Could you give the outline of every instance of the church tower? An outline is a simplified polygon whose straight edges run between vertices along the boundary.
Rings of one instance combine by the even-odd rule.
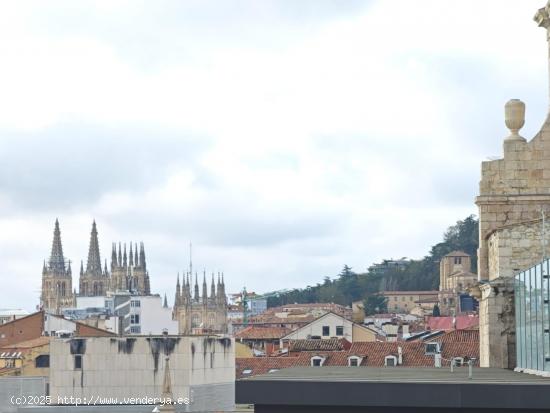
[[[105,263],[105,267],[102,271],[98,238],[98,234],[96,224],[94,219],[92,226],[92,229],[90,239],[86,271],[84,271],[82,262],[81,266],[79,284],[79,296],[105,296],[109,286],[110,279]]]
[[[48,262],[44,262],[42,274],[41,308],[49,312],[60,314],[63,308],[72,307],[76,305],[72,287],[72,274],[70,260],[66,266],[63,254],[60,229],[58,220],[56,218],[50,259]]]
[[[214,282],[214,274],[212,274],[212,279],[210,289],[210,296],[208,296],[208,290],[206,280],[206,274],[204,271],[202,286],[202,297],[199,293],[198,277],[196,273],[194,286],[191,285],[193,276],[188,273],[183,278],[183,287],[180,283],[179,274],[177,279],[173,313],[173,318],[178,321],[179,333],[184,335],[199,333],[227,333],[227,298],[225,294],[225,286],[222,275],[222,279],[218,273],[218,281],[216,285]]]
[[[128,291],[137,295],[150,295],[150,279],[146,264],[145,251],[143,242],[140,243],[139,252],[137,243],[134,244],[130,243],[129,252],[125,243],[123,251],[119,241],[118,248],[118,253],[114,242],[112,247],[111,270],[111,289],[113,292],[120,291]]]

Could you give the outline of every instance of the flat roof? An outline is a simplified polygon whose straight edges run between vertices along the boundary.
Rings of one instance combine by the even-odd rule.
[[[236,402],[259,405],[284,406],[337,406],[343,409],[349,407],[384,407],[403,408],[408,407],[446,409],[455,408],[466,409],[516,409],[522,411],[533,409],[548,409],[550,405],[550,379],[509,370],[488,368],[473,368],[472,380],[468,378],[468,367],[455,367],[453,374],[449,368],[417,368],[395,367],[378,368],[368,367],[295,367],[236,381]]]
[[[452,373],[449,367],[437,368],[430,367],[424,368],[402,367],[359,367],[355,368],[330,366],[331,367],[295,367],[282,369],[272,373],[254,376],[246,379],[259,381],[263,380],[276,381],[347,381],[372,382],[403,383],[409,382],[418,383],[486,383],[505,383],[510,384],[525,383],[546,385],[550,386],[550,378],[515,372],[511,370],[477,367],[472,369],[472,379],[468,379],[468,367],[455,367]]]

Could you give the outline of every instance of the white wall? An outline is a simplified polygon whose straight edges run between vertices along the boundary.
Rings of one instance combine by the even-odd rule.
[[[132,313],[139,312],[140,316],[141,334],[147,335],[152,334],[162,334],[163,329],[167,329],[169,334],[178,334],[178,324],[177,320],[172,320],[172,307],[164,308],[163,305],[163,298],[159,296],[140,296],[141,305],[139,308],[131,307],[130,312]]]
[[[77,296],[76,301],[76,308],[81,309],[92,308],[90,307],[99,308],[104,308],[105,306],[105,296],[93,296],[89,297],[87,296],[81,297]]]
[[[58,331],[67,331],[73,333],[76,329],[76,324],[74,321],[68,320],[58,316],[51,315],[46,313],[44,323],[44,331],[51,335],[53,331],[57,332]]]
[[[234,403],[235,359],[235,339],[210,336],[185,337],[181,336],[129,337],[124,338],[100,337],[73,339],[53,339],[50,344],[50,393],[53,399],[68,396],[92,398],[99,397],[161,397],[166,353],[170,358],[171,383],[174,397],[189,397],[192,388],[207,390],[204,394],[210,394],[211,406],[212,410],[222,410],[222,406],[216,405],[215,400],[225,400],[225,405]],[[74,369],[74,356],[71,352],[71,348],[82,353],[82,369]],[[192,404],[189,410],[194,411]]]
[[[345,338],[352,343],[353,339],[352,330],[353,323],[345,318],[332,313],[328,313],[318,319],[284,337],[284,339],[306,339],[312,336],[319,336],[323,339],[328,339],[334,337]],[[344,326],[344,336],[336,336],[336,326]],[[322,333],[323,326],[329,326],[329,335],[324,337]]]

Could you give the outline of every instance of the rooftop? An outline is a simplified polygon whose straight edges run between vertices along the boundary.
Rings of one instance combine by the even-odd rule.
[[[248,378],[245,380],[266,380],[273,381],[280,380],[303,381],[342,381],[383,382],[402,383],[406,382],[419,383],[465,383],[470,384],[481,383],[499,383],[516,384],[523,383],[550,386],[550,378],[515,372],[511,370],[490,368],[472,368],[472,379],[468,378],[468,367],[455,368],[453,373],[449,368],[411,368],[363,367],[359,368],[347,367],[292,367],[264,375],[260,375]]]
[[[385,368],[363,367],[294,367],[236,381],[236,402],[267,406],[283,407],[289,411],[298,406],[306,411],[315,411],[314,406],[326,406],[340,412],[379,412],[381,406],[387,412],[408,411],[428,411],[432,412],[449,411],[463,411],[478,412],[482,409],[493,409],[514,412],[523,412],[536,409],[545,409],[540,411],[546,411],[550,405],[550,379],[501,369],[481,368],[473,368],[472,379],[468,378],[468,367],[455,368],[453,373],[449,368]]]

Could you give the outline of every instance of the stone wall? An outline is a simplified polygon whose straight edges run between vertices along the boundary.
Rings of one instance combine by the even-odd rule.
[[[542,129],[532,141],[512,140],[504,142],[504,158],[491,161],[482,162],[480,189],[476,202],[479,208],[480,227],[479,236],[478,267],[478,275],[481,280],[487,280],[495,277],[489,273],[488,262],[488,238],[493,231],[504,226],[539,219],[543,209],[550,217],[550,123],[545,123]]]
[[[57,339],[51,341],[50,372],[50,393],[54,402],[58,397],[73,396],[92,400],[97,397],[107,398],[114,397],[121,399],[125,397],[161,397],[165,360],[166,355],[170,357],[170,368],[173,397],[178,398],[192,397],[191,389],[201,389],[200,394],[210,391],[212,403],[209,410],[227,410],[234,405],[235,358],[234,339],[213,336],[142,336],[138,337],[112,338],[108,337],[78,338],[67,340]],[[75,355],[82,355],[82,368],[75,368]],[[196,411],[199,407],[190,404],[190,411]]]
[[[488,264],[490,280],[496,279],[502,277],[508,278],[512,277],[520,271],[527,269],[543,259],[543,247],[542,220],[535,220],[524,223],[520,223],[515,225],[509,225],[502,227],[491,234],[488,239]],[[545,237],[547,240],[550,235],[550,223],[545,221]]]

